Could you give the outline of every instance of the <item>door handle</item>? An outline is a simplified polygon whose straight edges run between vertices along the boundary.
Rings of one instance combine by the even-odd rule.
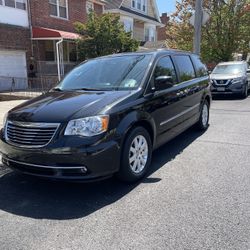
[[[177,91],[177,96],[182,96],[184,93],[184,91],[179,91],[178,93]]]

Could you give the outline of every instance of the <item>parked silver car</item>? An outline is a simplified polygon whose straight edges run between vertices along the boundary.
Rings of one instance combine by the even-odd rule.
[[[243,97],[246,98],[248,95],[248,91],[250,87],[249,70],[245,61],[232,61],[234,62],[229,62],[219,63],[212,72],[210,76],[211,84],[211,88],[212,94],[239,94]]]

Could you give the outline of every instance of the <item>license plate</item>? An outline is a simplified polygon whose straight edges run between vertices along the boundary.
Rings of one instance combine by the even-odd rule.
[[[217,90],[218,91],[222,92],[225,91],[225,87],[218,87]]]

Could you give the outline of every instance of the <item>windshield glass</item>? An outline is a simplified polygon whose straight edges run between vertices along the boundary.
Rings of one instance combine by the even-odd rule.
[[[242,64],[233,64],[235,65],[231,64],[233,65],[220,65],[216,66],[216,67],[213,71],[212,73],[215,74],[236,74],[243,73],[244,71],[244,65]]]
[[[150,62],[152,55],[129,55],[127,56],[121,56],[106,58],[101,58],[88,61],[78,66],[69,73],[60,83],[56,88],[60,88],[62,90],[126,90],[137,89],[140,85],[142,81]]]

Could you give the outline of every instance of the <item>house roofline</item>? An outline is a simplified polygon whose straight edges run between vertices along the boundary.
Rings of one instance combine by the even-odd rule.
[[[157,19],[160,24],[161,22],[159,11],[158,6],[156,2],[156,0],[152,0],[153,6],[153,8],[155,16],[154,19],[155,17],[156,21]],[[107,9],[111,12],[110,10],[115,10],[125,8],[127,8],[123,6],[124,0],[122,0],[118,6],[117,4],[115,8]],[[151,0],[147,0],[149,1]]]
[[[119,8],[120,9],[123,5],[124,0],[122,0],[120,5]]]
[[[110,13],[119,14],[131,17],[138,20],[144,21],[144,22],[153,24],[159,27],[165,27],[165,25],[164,25],[160,22],[155,21],[151,19],[141,16],[140,15],[125,11],[126,10],[118,9],[113,9],[109,10],[105,10],[104,13]]]

